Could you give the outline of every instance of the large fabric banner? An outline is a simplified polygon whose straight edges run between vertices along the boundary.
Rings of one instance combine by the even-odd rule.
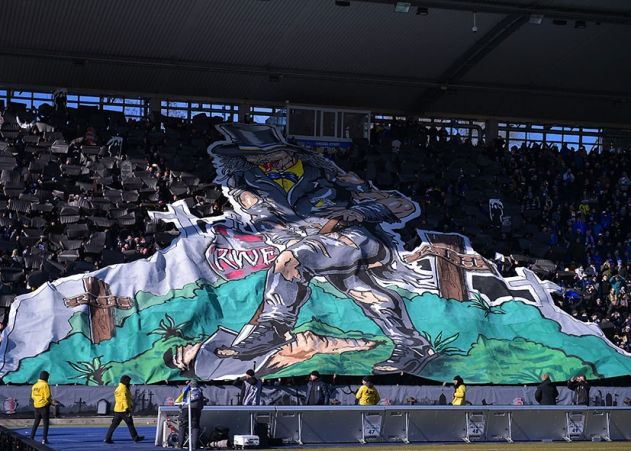
[[[33,382],[42,368],[51,372],[51,384],[114,384],[123,373],[131,375],[134,383],[150,383],[194,377],[206,380],[233,379],[253,367],[265,378],[305,375],[315,368],[325,374],[351,375],[408,373],[439,381],[450,380],[458,373],[469,383],[519,384],[536,382],[543,371],[560,381],[582,372],[590,379],[631,374],[631,356],[608,342],[597,325],[580,322],[556,307],[549,293],[559,288],[521,267],[516,277],[502,278],[492,263],[476,253],[465,236],[420,230],[409,233],[405,225],[420,214],[418,205],[398,192],[380,190],[313,152],[287,143],[274,127],[258,125],[231,124],[217,126],[226,139],[208,148],[218,173],[217,180],[233,207],[220,217],[197,218],[182,200],[168,206],[168,212],[150,212],[152,219],[173,223],[181,232],[171,245],[148,258],[50,282],[14,301],[0,348],[0,375],[8,384]]]

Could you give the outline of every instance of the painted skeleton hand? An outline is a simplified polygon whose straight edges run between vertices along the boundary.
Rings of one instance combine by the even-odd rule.
[[[202,345],[202,342],[197,344],[188,344],[184,346],[177,346],[173,355],[173,364],[178,368],[183,371],[188,370],[191,364],[194,360]]]

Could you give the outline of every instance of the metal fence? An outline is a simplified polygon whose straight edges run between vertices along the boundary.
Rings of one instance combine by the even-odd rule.
[[[396,443],[472,441],[498,441],[591,440],[596,441],[631,440],[631,407],[538,406],[369,406],[213,406],[204,408],[201,419],[201,428],[209,433],[216,426],[229,427],[231,435],[252,434],[262,429],[268,431],[269,437],[290,444],[379,443]],[[161,446],[166,440],[179,410],[171,406],[160,406],[158,416],[156,435],[156,445]]]
[[[0,426],[0,450],[5,451],[50,451],[51,448],[38,443],[31,439],[20,435],[15,431],[13,431],[2,426]]]

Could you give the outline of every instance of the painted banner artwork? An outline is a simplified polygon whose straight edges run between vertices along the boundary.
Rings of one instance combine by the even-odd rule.
[[[590,379],[631,374],[631,357],[610,343],[595,324],[579,322],[555,306],[550,294],[559,288],[521,267],[515,277],[501,278],[493,263],[476,253],[465,236],[417,230],[419,246],[406,250],[400,232],[420,213],[418,205],[397,191],[382,191],[317,154],[286,142],[273,126],[227,124],[217,126],[226,139],[208,148],[218,174],[216,179],[232,206],[221,217],[199,218],[192,214],[185,201],[176,201],[164,212],[149,212],[153,220],[173,223],[181,233],[170,245],[147,259],[112,266],[48,283],[14,301],[0,347],[0,375],[6,383],[27,383],[35,381],[40,370],[49,370],[52,384],[114,384],[123,373],[131,375],[134,383],[151,383],[195,377],[205,380],[229,380],[253,367],[265,378],[304,375],[317,368],[323,374],[351,375],[408,373],[439,381],[450,380],[457,373],[470,383],[520,384],[536,382],[543,371],[560,381],[582,372]]]

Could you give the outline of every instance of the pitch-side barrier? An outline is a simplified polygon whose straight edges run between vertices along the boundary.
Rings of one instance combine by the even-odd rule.
[[[631,440],[631,407],[539,406],[289,406],[208,406],[203,409],[200,428],[208,433],[218,426],[230,428],[230,436],[255,434],[255,430],[267,430],[270,438],[280,440],[288,444],[376,443],[394,443],[474,441],[496,441],[591,440],[596,441]],[[156,436],[156,446],[165,444],[179,413],[179,407],[161,406],[158,413]]]

